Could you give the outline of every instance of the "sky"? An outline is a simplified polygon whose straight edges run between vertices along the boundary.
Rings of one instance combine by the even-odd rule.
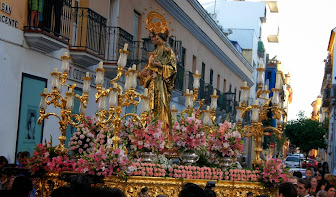
[[[293,120],[297,118],[299,111],[304,111],[306,117],[310,117],[312,110],[311,104],[320,94],[325,65],[324,61],[328,53],[327,49],[332,29],[336,27],[336,0],[321,0],[317,1],[309,0],[278,0],[278,7],[279,11],[278,15],[279,31],[279,44],[275,45],[277,53],[277,59],[281,61],[284,69],[284,73],[290,73],[291,77],[291,86],[293,90],[293,99],[288,109],[288,120]],[[214,0],[199,0],[201,3]]]

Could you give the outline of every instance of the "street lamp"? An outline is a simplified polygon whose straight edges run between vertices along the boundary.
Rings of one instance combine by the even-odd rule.
[[[230,85],[229,91],[225,93],[224,94],[224,95],[226,102],[227,105],[225,106],[229,105],[230,106],[228,109],[226,106],[227,111],[227,112],[231,112],[232,110],[232,105],[231,107],[230,105],[230,104],[233,100],[233,95],[234,97],[235,93],[231,92],[231,87]]]

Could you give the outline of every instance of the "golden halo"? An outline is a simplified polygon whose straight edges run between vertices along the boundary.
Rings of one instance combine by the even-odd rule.
[[[162,33],[166,34],[168,37],[169,33],[169,27],[167,23],[167,22],[164,17],[157,12],[152,11],[146,16],[146,20],[147,28],[150,32],[154,32],[155,34]]]

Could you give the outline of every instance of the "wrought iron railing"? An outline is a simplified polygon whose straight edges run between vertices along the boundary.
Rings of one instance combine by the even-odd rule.
[[[37,9],[41,12],[42,16],[42,20],[38,19],[37,24],[32,20],[31,16],[30,3],[28,9],[28,26],[25,27],[25,30],[43,31],[44,32],[49,33],[53,35],[69,42],[70,38],[71,30],[71,21],[72,17],[71,12],[71,8],[72,0],[45,0],[43,4],[39,4],[43,7]]]
[[[90,52],[97,55],[105,56],[106,44],[106,25],[107,19],[97,13],[89,8],[73,7],[73,11],[74,21],[75,25],[73,35],[73,42],[70,49],[83,50]]]
[[[184,76],[184,72],[185,70],[183,66],[179,63],[177,63],[177,74],[175,82],[175,89],[179,91],[183,92]]]
[[[211,96],[213,93],[213,86],[211,84],[207,83],[205,85],[205,102],[206,104],[210,104],[211,102]]]
[[[204,79],[201,78],[200,80],[199,95],[198,95],[200,100],[205,98],[205,83]]]
[[[129,50],[132,55],[133,51],[133,43],[132,45],[133,39],[133,35],[129,33],[125,30],[119,27],[107,27],[107,54],[106,58],[107,62],[115,62],[118,60],[119,54],[119,49],[121,49],[123,48],[125,43],[127,43],[129,47],[128,48],[128,52]]]

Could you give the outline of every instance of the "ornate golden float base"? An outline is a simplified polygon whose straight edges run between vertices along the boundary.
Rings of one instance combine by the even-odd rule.
[[[127,180],[123,180],[116,176],[111,176],[104,179],[104,185],[111,187],[116,187],[120,189],[124,192],[126,197],[137,197],[139,193],[143,187],[147,187],[148,189],[149,196],[155,196],[159,194],[163,194],[172,197],[177,197],[184,183],[191,182],[199,185],[204,188],[206,184],[210,180],[190,179],[182,179],[155,177],[146,177],[136,176],[128,177]],[[258,182],[251,182],[229,181],[221,181],[211,180],[211,181],[216,183],[216,185],[213,189],[219,197],[246,197],[246,194],[250,191],[254,193],[254,195],[263,195],[267,194],[271,197],[277,197],[277,188],[268,188],[264,187]],[[38,196],[49,196],[51,192],[50,182],[53,182],[54,189],[58,187],[67,184],[63,181],[58,179],[58,173],[50,173],[40,182],[38,190]]]

